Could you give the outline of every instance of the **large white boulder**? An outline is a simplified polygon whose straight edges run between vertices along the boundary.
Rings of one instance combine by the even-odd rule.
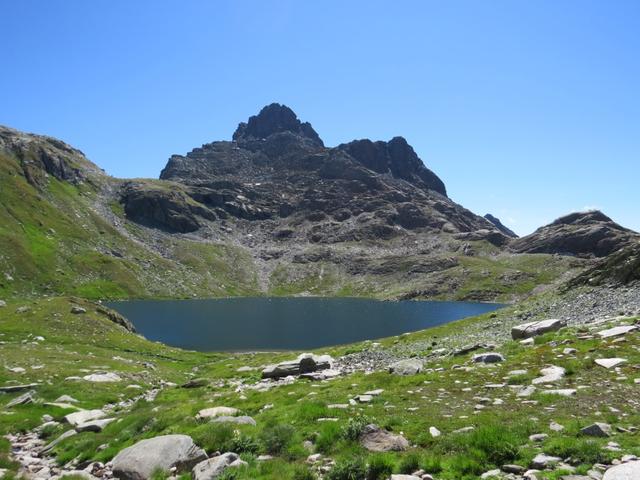
[[[316,355],[309,353],[304,353],[298,356],[296,360],[282,362],[278,364],[269,366],[262,371],[262,378],[280,378],[295,375],[295,376],[314,372],[321,370],[331,369],[333,364],[333,358],[328,355]]]
[[[154,471],[159,470],[168,471],[176,466],[178,473],[191,470],[196,465],[207,458],[206,453],[194,444],[192,438],[186,435],[165,435],[143,440],[121,451],[113,460],[113,473],[116,478],[122,480],[148,480]]]
[[[552,331],[556,331],[567,325],[566,321],[558,319],[547,319],[549,320],[535,321],[518,325],[512,328],[511,333],[513,340],[530,338],[536,336]]]
[[[603,480],[635,480],[640,479],[640,461],[634,461],[611,467],[607,470],[604,475]]]

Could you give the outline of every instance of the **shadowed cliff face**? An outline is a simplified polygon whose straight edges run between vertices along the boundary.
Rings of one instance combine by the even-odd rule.
[[[327,149],[309,123],[301,123],[290,108],[273,103],[262,109],[259,114],[240,124],[233,137],[234,141],[217,141],[195,149],[185,156],[173,155],[159,178],[186,185],[189,197],[199,203],[218,219],[232,218],[253,221],[269,221],[270,236],[281,241],[294,239],[320,243],[333,243],[401,237],[405,231],[421,230],[437,233],[459,233],[491,230],[491,239],[501,235],[489,223],[448,199],[444,183],[425,166],[405,139],[397,137],[388,142],[360,140]]]
[[[590,257],[604,257],[638,241],[640,236],[634,232],[621,226],[599,211],[571,213],[558,219],[549,225],[541,227],[532,234],[516,240],[511,243],[512,250],[521,253],[554,253]]]

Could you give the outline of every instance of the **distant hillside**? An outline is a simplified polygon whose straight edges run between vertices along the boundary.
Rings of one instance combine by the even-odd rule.
[[[509,246],[515,251],[521,253],[554,253],[587,257],[604,257],[640,240],[639,234],[621,226],[599,211],[589,211],[572,213],[562,217],[550,224],[540,228],[532,234],[513,241]]]

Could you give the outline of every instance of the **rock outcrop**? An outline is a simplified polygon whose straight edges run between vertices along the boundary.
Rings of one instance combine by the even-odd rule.
[[[640,235],[621,226],[599,211],[590,211],[573,213],[562,217],[550,224],[540,228],[530,235],[515,240],[509,245],[513,251],[521,253],[546,253],[587,257],[604,257],[640,241]]]
[[[588,285],[594,286],[603,285],[613,286],[628,285],[640,281],[640,241],[613,253],[602,259],[594,266],[588,269],[569,282],[567,286],[570,288],[575,286]]]
[[[328,355],[317,355],[305,353],[298,356],[296,360],[282,362],[278,364],[269,366],[262,371],[262,378],[268,379],[271,378],[275,379],[290,376],[296,376],[315,372],[323,370],[331,369],[334,360]]]
[[[186,435],[165,435],[141,441],[119,452],[113,460],[113,472],[115,477],[121,480],[148,480],[153,473],[159,470],[167,472],[175,467],[179,473],[190,470],[199,463],[207,459],[205,452],[196,446],[191,438]]]
[[[518,238],[518,235],[510,229],[503,224],[500,219],[496,217],[491,214],[487,214],[483,217],[493,224],[501,233],[502,233],[506,236],[512,238]]]
[[[57,179],[77,184],[89,179],[94,175],[100,174],[99,168],[88,160],[82,152],[55,138],[41,135],[28,134],[0,125],[0,150],[16,156],[20,161],[25,177],[30,184],[42,190],[47,183],[47,179],[49,175]]]
[[[360,444],[367,450],[375,452],[401,451],[405,450],[409,447],[409,443],[402,435],[394,434],[385,430],[374,424],[366,425],[360,437]]]

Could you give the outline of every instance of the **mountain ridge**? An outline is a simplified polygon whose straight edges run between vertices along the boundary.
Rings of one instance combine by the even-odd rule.
[[[194,149],[186,155],[172,155],[159,179],[119,179],[108,176],[78,150],[51,137],[28,134],[6,128],[0,129],[0,218],[0,248],[5,252],[0,258],[0,297],[45,292],[105,298],[253,295],[311,295],[490,300],[508,301],[528,294],[535,288],[549,288],[588,267],[590,258],[577,258],[575,253],[557,256],[552,243],[547,253],[517,252],[517,246],[536,247],[544,238],[512,239],[487,220],[462,207],[436,189],[429,188],[429,172],[405,140],[398,137],[388,142],[357,141],[327,148],[310,124],[302,123],[288,107],[268,105],[266,117],[259,114],[237,128],[235,141],[216,141]],[[564,226],[557,234],[563,238],[603,220],[594,218]],[[604,235],[610,245],[633,238],[634,233],[610,228]]]

